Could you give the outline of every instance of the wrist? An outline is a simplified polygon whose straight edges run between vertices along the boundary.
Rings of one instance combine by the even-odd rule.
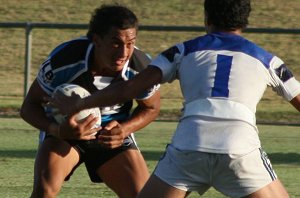
[[[85,98],[82,98],[80,99],[76,102],[75,107],[76,112],[79,112],[84,109],[85,103]]]

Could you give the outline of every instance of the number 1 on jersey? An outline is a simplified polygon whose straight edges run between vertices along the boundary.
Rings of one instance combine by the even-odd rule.
[[[214,97],[228,97],[229,95],[229,91],[228,87],[229,81],[229,77],[231,69],[232,61],[233,57],[231,56],[221,55],[217,55],[217,65],[216,69],[214,85],[212,89],[212,93],[211,96]]]

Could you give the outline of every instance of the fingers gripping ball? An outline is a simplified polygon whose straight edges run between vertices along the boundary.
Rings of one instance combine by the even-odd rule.
[[[55,89],[52,95],[52,97],[59,92],[60,92],[67,96],[71,96],[73,92],[74,93],[78,95],[82,98],[89,96],[90,94],[87,90],[80,86],[75,84],[62,84]],[[77,121],[80,121],[84,119],[91,114],[99,118],[97,122],[92,128],[96,128],[100,126],[101,124],[101,113],[99,108],[93,108],[89,109],[86,109],[79,112],[75,117]],[[55,120],[59,123],[61,123],[66,119],[67,115],[63,115],[59,113],[58,109],[54,108],[52,108],[52,114]]]

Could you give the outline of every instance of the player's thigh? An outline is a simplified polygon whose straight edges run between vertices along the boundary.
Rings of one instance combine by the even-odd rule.
[[[147,182],[142,190],[138,196],[138,198],[150,198],[157,197],[172,198],[176,197],[177,198],[183,198],[187,196],[188,196],[189,192],[184,191],[171,186],[163,181],[155,175],[153,173],[150,178]]]
[[[77,151],[70,145],[66,142],[62,140],[56,138],[50,137],[52,138],[47,138],[40,144],[38,152],[36,157],[35,164],[35,178],[37,179],[41,178],[45,181],[50,182],[55,182],[59,181],[63,182],[66,176],[69,174],[79,161],[79,155]]]
[[[289,198],[289,196],[287,192],[282,184],[278,178],[271,183],[259,190],[253,193],[246,197],[249,198]]]
[[[146,182],[149,177],[149,172],[147,166],[143,157],[139,150],[131,149],[127,149],[129,150],[124,151],[108,161],[97,170],[97,173],[105,183],[109,187],[115,191],[119,195],[128,195],[132,194],[139,192]]]

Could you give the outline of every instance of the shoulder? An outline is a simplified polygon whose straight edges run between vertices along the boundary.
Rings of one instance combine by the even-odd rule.
[[[268,68],[270,63],[274,56],[274,55],[269,52],[253,42],[239,35],[222,32],[214,32],[191,40],[184,43],[185,49],[185,54],[193,53],[203,51],[230,51],[237,54],[242,53],[251,57],[262,63],[266,67]]]
[[[151,60],[150,56],[144,52],[137,48],[135,48],[131,58],[129,67],[139,72],[140,71],[146,68],[149,64]]]
[[[239,43],[243,44],[241,46],[241,52],[242,52],[254,58],[260,62],[267,68],[269,68],[272,60],[275,56],[271,53],[266,50],[260,46],[246,39],[243,39],[242,42]]]
[[[85,37],[81,37],[81,38],[76,39],[65,42],[56,47],[50,54],[49,56],[53,69],[60,67],[64,65],[69,65],[73,63],[75,63],[81,60],[84,60],[90,44],[92,42]]]
[[[86,58],[93,47],[91,43],[87,38],[83,37],[82,38],[71,40],[63,43],[58,46],[52,51],[47,59],[40,66],[39,72],[37,77],[40,84],[47,93],[52,93],[55,87],[63,83],[70,82],[74,80],[79,76],[83,74],[87,69]]]

